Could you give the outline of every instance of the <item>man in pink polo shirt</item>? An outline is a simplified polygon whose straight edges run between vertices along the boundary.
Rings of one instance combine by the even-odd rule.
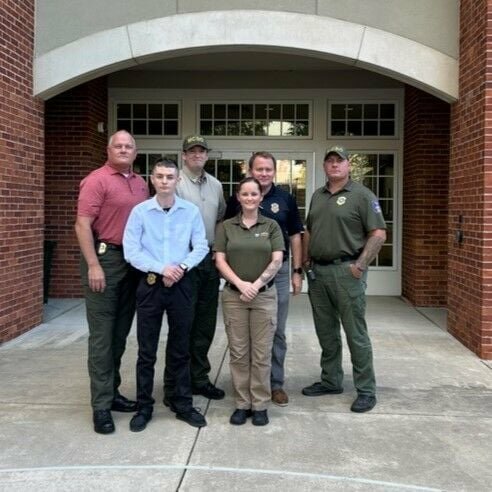
[[[148,187],[143,178],[133,173],[132,165],[136,157],[136,144],[132,136],[126,131],[118,131],[110,137],[107,149],[107,161],[103,166],[92,172],[81,181],[75,229],[82,255],[81,262],[81,273],[86,303],[86,310],[89,329],[88,358],[88,367],[91,385],[91,400],[95,433],[107,434],[115,431],[111,411],[132,412],[136,410],[136,402],[129,400],[120,394],[118,390],[121,380],[119,368],[135,312],[135,293],[137,282],[137,273],[124,259],[122,244],[123,231],[132,207],[148,198]]]

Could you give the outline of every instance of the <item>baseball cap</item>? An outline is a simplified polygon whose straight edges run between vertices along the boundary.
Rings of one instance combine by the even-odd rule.
[[[342,158],[342,159],[347,160],[349,159],[349,154],[347,150],[343,147],[339,146],[333,146],[327,150],[325,154],[324,160],[326,160],[329,155],[333,153],[336,154]]]
[[[202,137],[198,135],[190,135],[185,138],[183,142],[183,151],[187,151],[188,150],[194,146],[200,146],[207,150],[208,152],[209,148],[207,141]]]

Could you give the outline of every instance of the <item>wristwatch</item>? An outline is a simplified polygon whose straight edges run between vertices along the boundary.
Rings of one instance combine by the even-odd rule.
[[[185,273],[188,271],[189,267],[184,263],[180,263],[179,266]]]
[[[292,271],[294,273],[303,275],[303,271],[301,267],[297,268],[293,268]]]

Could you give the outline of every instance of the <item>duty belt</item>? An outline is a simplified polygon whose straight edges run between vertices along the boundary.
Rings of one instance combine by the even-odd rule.
[[[335,264],[338,264],[349,261],[357,260],[359,256],[359,254],[355,254],[357,255],[352,255],[342,256],[338,258],[332,260],[328,260],[318,259],[312,258],[313,263],[323,266]]]
[[[96,247],[96,251],[98,255],[102,255],[106,253],[107,250],[112,250],[123,251],[123,246],[114,244],[108,243],[104,241],[97,241],[95,247]]]
[[[272,280],[269,282],[264,286],[259,289],[258,292],[263,292],[269,289],[273,286],[274,282],[274,280]],[[228,282],[225,284],[231,289],[235,291],[239,292],[239,290],[235,285]]]

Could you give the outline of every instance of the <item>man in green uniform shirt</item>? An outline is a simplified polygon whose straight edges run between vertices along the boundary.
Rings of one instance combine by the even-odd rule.
[[[312,197],[303,242],[304,263],[308,271],[309,294],[317,334],[322,351],[321,358],[321,381],[302,389],[305,396],[317,396],[343,393],[342,346],[340,320],[344,329],[352,360],[354,385],[358,395],[350,409],[355,412],[367,412],[376,405],[376,387],[371,344],[365,319],[365,292],[368,266],[377,255],[386,238],[386,227],[378,200],[369,189],[350,179],[350,164],[347,151],[342,147],[336,146],[329,149],[324,158],[324,170],[327,177],[327,184],[314,192]]]

